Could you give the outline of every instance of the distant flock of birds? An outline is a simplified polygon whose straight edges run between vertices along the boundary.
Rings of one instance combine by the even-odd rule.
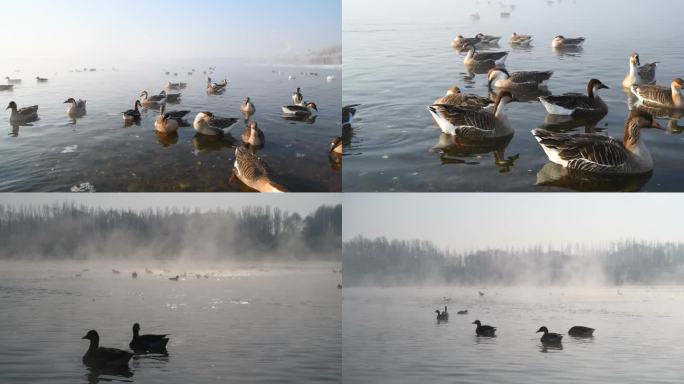
[[[486,73],[489,87],[495,96],[494,100],[473,94],[462,93],[458,87],[451,87],[444,97],[438,99],[427,109],[443,133],[452,136],[455,142],[476,145],[485,145],[510,141],[514,132],[504,113],[504,106],[518,99],[514,95],[533,95],[544,107],[549,115],[563,116],[569,119],[598,122],[608,113],[608,108],[597,92],[609,87],[597,79],[589,79],[586,88],[586,94],[572,93],[553,95],[547,90],[547,83],[553,75],[553,71],[529,71],[511,72],[504,67],[509,52],[483,52],[479,50],[496,47],[501,37],[481,33],[473,37],[456,36],[450,47],[460,52],[466,52],[464,63],[467,69],[476,73]],[[571,171],[594,176],[622,176],[647,174],[653,171],[653,160],[640,135],[642,128],[661,128],[653,114],[671,116],[684,110],[684,103],[681,92],[684,82],[681,78],[674,79],[668,87],[655,85],[657,62],[641,65],[639,53],[634,53],[629,58],[628,72],[621,84],[638,99],[636,107],[631,110],[624,126],[624,139],[618,140],[594,132],[580,133],[561,133],[539,128],[532,130],[532,135],[540,144],[550,161]],[[559,34],[550,42],[553,48],[562,51],[580,50],[586,39],[582,37],[569,38]],[[533,36],[513,33],[509,42],[513,46],[530,47]]]
[[[100,346],[100,336],[96,330],[90,330],[82,339],[89,340],[89,346],[82,358],[83,363],[88,366],[93,368],[111,370],[128,370],[128,364],[131,358],[136,354],[168,354],[166,347],[169,341],[168,334],[148,334],[140,335],[140,325],[136,323],[132,327],[133,335],[128,347],[134,352]]]
[[[542,326],[536,333],[543,333],[540,340],[544,346],[561,346],[563,335],[556,333],[551,333],[546,326]],[[483,325],[480,320],[476,320],[471,323],[476,325],[475,334],[479,337],[496,337],[497,328],[489,325]],[[574,326],[568,330],[568,334],[572,337],[581,338],[592,338],[595,329],[584,326]],[[449,314],[447,306],[445,306],[444,311],[436,310],[436,318],[438,323],[449,322]],[[464,316],[469,314],[468,310],[457,311],[458,315]]]
[[[250,97],[246,97],[239,107],[245,121],[249,121],[241,137],[244,146],[238,146],[235,152],[234,175],[249,188],[261,192],[287,192],[286,188],[272,180],[272,172],[269,165],[255,152],[265,146],[265,134],[258,126],[257,122],[249,120],[256,111],[256,107]],[[167,103],[180,103],[182,93],[167,93],[167,91],[176,91],[186,88],[187,84],[182,82],[176,83],[168,82],[163,90],[158,95],[150,95],[145,89],[140,93],[140,97],[134,101],[133,108],[121,113],[126,125],[139,124],[141,117],[140,108],[159,109],[159,114],[154,123],[155,131],[162,135],[176,135],[179,128],[191,125],[183,118],[191,112],[187,110],[175,111],[166,110]],[[208,111],[202,111],[195,116],[192,126],[198,134],[219,139],[229,135],[234,125],[240,119],[229,117],[222,117]],[[308,119],[317,115],[318,107],[315,102],[305,101],[301,88],[297,87],[292,96],[293,104],[282,106],[283,117],[297,120]],[[38,120],[38,105],[19,108],[15,102],[11,101],[6,109],[10,111],[10,124],[27,124]],[[70,98],[63,103],[68,105],[66,112],[70,118],[79,118],[86,115],[86,100]],[[342,140],[339,135],[333,139],[328,149],[328,156],[331,162],[341,164]],[[206,89],[208,95],[219,95],[225,92],[228,86],[227,78],[217,83],[213,82],[211,77],[207,76]],[[13,89],[14,84],[20,84],[22,79],[12,79],[6,76],[9,85],[0,87],[0,91]],[[48,79],[37,77],[39,82],[47,82]],[[214,68],[210,67],[210,75]]]

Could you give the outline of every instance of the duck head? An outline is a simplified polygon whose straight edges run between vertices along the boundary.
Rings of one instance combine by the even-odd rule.
[[[63,103],[65,104],[72,103],[76,103],[75,99],[74,98],[70,98],[68,99]]]
[[[587,87],[587,92],[589,96],[593,98],[594,97],[596,92],[601,89],[609,89],[609,87],[602,83],[600,80],[596,79],[591,79],[588,84]]]
[[[683,86],[684,88],[684,80],[681,79],[681,78],[677,78],[672,81],[671,85],[673,92],[681,92],[682,88]]]
[[[206,112],[201,112],[196,115],[193,125],[196,127],[200,124],[205,123],[203,124],[207,124],[210,119],[213,118],[213,114],[210,112],[204,111]]]
[[[548,327],[543,326],[537,331],[536,332],[536,333],[540,333],[541,332],[545,333],[545,334],[549,332],[547,328]]]
[[[633,65],[639,66],[640,64],[640,58],[638,53],[634,52],[630,57],[630,64]]]
[[[99,340],[99,336],[97,332],[95,330],[91,330],[81,339],[84,339],[92,341],[97,341]]]
[[[132,328],[134,335],[138,335],[140,330],[140,326],[139,323],[135,323]]]
[[[250,103],[251,99],[250,101],[250,97],[246,97],[244,101],[244,104],[246,104]]]
[[[504,80],[509,78],[510,76],[509,72],[504,68],[500,67],[496,67],[491,69],[488,71],[488,82],[491,89],[491,87],[492,83],[499,80]]]
[[[15,110],[17,109],[17,105],[14,101],[10,101],[9,105],[7,106],[6,110],[9,109]]]
[[[312,109],[318,112],[318,109],[316,104],[312,102],[308,102],[306,105],[307,108]]]
[[[462,93],[461,92],[460,88],[457,86],[451,86],[453,87],[449,88],[446,94],[448,96],[458,94]]]
[[[148,92],[146,90],[142,90],[140,94],[140,98],[147,99],[148,97]]]
[[[475,325],[481,326],[481,324],[480,320],[477,320],[472,323],[473,324],[477,324]]]

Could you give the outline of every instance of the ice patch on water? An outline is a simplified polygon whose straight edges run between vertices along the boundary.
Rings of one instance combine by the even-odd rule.
[[[96,192],[95,186],[88,182],[86,182],[78,185],[74,186],[71,187],[71,192],[77,193],[78,192]]]
[[[60,152],[63,154],[67,153],[71,153],[75,152],[78,148],[78,145],[70,145],[72,146],[67,146]]]

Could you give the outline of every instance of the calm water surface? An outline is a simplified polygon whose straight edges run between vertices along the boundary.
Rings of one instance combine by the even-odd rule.
[[[341,358],[341,293],[336,287],[341,277],[328,268],[304,268],[280,270],[256,267],[247,270],[195,271],[201,274],[215,272],[210,279],[190,277],[175,283],[157,275],[147,275],[139,268],[140,277],[134,281],[129,275],[131,269],[112,264],[121,269],[121,275],[114,275],[101,265],[83,273],[80,266],[37,265],[29,267],[0,262],[0,344],[4,345],[0,353],[0,383],[82,383],[115,382],[164,383],[219,383],[234,382],[257,383],[299,383],[340,382]],[[167,356],[135,356],[130,363],[131,373],[126,375],[110,375],[91,371],[80,361],[89,344],[80,338],[91,328],[99,332],[102,346],[128,349],[133,322],[140,322],[144,333],[171,333]],[[172,269],[169,274],[181,273]]]
[[[684,370],[680,363],[684,357],[683,335],[684,287],[624,287],[618,292],[616,288],[508,288],[484,289],[485,297],[480,297],[474,288],[441,287],[443,288],[345,288],[343,303],[343,375],[345,383],[554,383],[681,383],[684,379]],[[585,325],[596,329],[594,338],[575,339],[565,335],[561,349],[543,348],[536,330],[545,325],[550,331],[565,334],[574,325]],[[497,338],[477,338],[472,322],[478,319],[497,328]],[[448,305],[451,313],[449,322],[437,324],[434,311]],[[468,308],[469,315],[458,316],[456,311]]]
[[[244,97],[250,96],[256,106],[256,113],[252,118],[265,133],[266,145],[259,153],[272,168],[275,180],[291,191],[341,191],[341,177],[338,165],[330,163],[327,155],[330,143],[340,132],[341,84],[339,67],[284,67],[242,64],[231,61],[127,65],[120,68],[98,67],[96,72],[68,72],[71,67],[21,61],[0,61],[0,75],[24,80],[11,92],[0,92],[0,103],[4,108],[12,99],[21,107],[38,104],[40,120],[28,126],[10,126],[8,110],[3,120],[7,134],[0,137],[0,149],[3,159],[0,169],[0,191],[70,191],[72,187],[88,183],[85,188],[100,191],[248,191],[239,181],[231,180],[235,148],[245,127],[243,120],[234,126],[232,133],[234,140],[217,140],[196,135],[192,127],[181,128],[176,138],[157,135],[153,126],[158,111],[145,111],[139,125],[124,127],[121,112],[130,109],[142,89],[157,95],[168,82],[186,82],[181,104],[169,104],[167,110],[190,110],[189,121],[200,111],[210,111],[225,117],[241,117],[239,106]],[[283,119],[281,106],[292,104],[291,94],[296,87],[302,87],[305,99],[318,103],[319,114],[315,121],[296,122]],[[213,80],[229,79],[229,87],[223,95],[207,96],[204,71],[210,66],[217,66]],[[87,100],[87,115],[74,121],[67,116],[64,101],[70,97]],[[47,83],[36,83],[36,75],[49,78]],[[338,80],[327,82],[326,75],[333,75]],[[197,72],[188,75],[193,67]],[[315,71],[319,76],[307,75]]]
[[[684,53],[678,29],[684,9],[684,2],[664,1],[626,4],[618,1],[555,1],[552,5],[536,0],[505,2],[517,5],[513,11],[497,2],[474,1],[470,0],[425,2],[402,0],[392,12],[377,16],[378,21],[353,16],[352,7],[361,8],[363,1],[345,2],[343,104],[361,103],[353,131],[345,149],[344,190],[359,191],[536,191],[601,190],[684,191],[684,135],[676,120],[660,119],[661,125],[668,126],[668,132],[647,130],[642,135],[655,161],[655,169],[651,178],[623,182],[589,183],[563,177],[556,167],[547,166],[548,159],[529,131],[546,123],[546,111],[538,101],[514,103],[508,106],[508,117],[516,133],[511,142],[499,148],[469,149],[455,147],[448,136],[441,136],[426,108],[452,85],[458,85],[463,92],[488,95],[486,74],[469,74],[463,64],[464,56],[450,48],[450,42],[458,34],[473,36],[479,32],[502,36],[500,47],[491,51],[511,51],[506,63],[510,71],[533,70],[551,70],[556,71],[548,86],[551,93],[584,92],[589,78],[597,77],[612,88],[600,94],[609,107],[609,114],[595,126],[596,130],[622,140],[624,121],[628,114],[627,97],[621,86],[632,51],[640,52],[642,63],[658,61],[657,83],[669,86],[673,78],[683,76]],[[584,48],[581,52],[555,52],[549,45],[556,34],[587,37]],[[512,49],[507,40],[513,32],[535,35],[531,50]],[[568,125],[556,125],[556,129],[583,132],[587,127]],[[637,23],[646,14],[659,26]],[[511,11],[510,19],[500,19],[500,11]],[[480,13],[480,21],[471,21],[469,15]]]

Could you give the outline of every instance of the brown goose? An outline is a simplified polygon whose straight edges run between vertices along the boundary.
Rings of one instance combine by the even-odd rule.
[[[478,336],[493,337],[495,336],[496,328],[496,327],[481,324],[480,320],[477,320],[472,323],[477,325],[476,329],[476,333]]]
[[[482,33],[478,33],[475,37],[479,39],[486,44],[491,45],[497,45],[502,36],[498,36],[488,35]]]
[[[259,148],[263,146],[265,142],[265,138],[264,134],[262,130],[258,128],[257,122],[251,122],[246,128],[242,135],[242,139],[243,143],[247,144],[251,147]]]
[[[661,128],[652,115],[645,113],[631,112],[625,124],[623,143],[610,137],[594,134],[578,134],[558,133],[536,128],[532,133],[544,150],[550,161],[571,170],[589,174],[604,175],[639,175],[651,172],[653,168],[653,160],[647,148],[640,137],[640,129],[649,127]]]
[[[247,115],[251,115],[255,113],[256,110],[254,105],[250,98],[251,97],[246,97],[244,101],[241,104],[240,108],[241,112]]]
[[[469,45],[464,48],[468,49],[468,52],[464,60],[464,64],[467,66],[503,66],[509,53],[505,51],[503,52],[477,52],[474,45]]]
[[[529,35],[520,35],[514,32],[511,37],[510,40],[510,44],[515,45],[527,46],[530,45],[533,39],[533,36]]]
[[[291,105],[282,107],[282,111],[284,115],[291,116],[310,117],[316,115],[318,111],[317,105],[312,102],[307,102],[301,105]]]
[[[552,41],[552,48],[578,48],[585,42],[585,38],[581,37],[575,38],[566,38],[562,35],[557,35]]]
[[[544,333],[540,339],[543,344],[560,344],[562,340],[563,336],[559,334],[555,333],[550,333],[546,326],[542,326],[536,333],[544,332],[542,333]]]
[[[38,119],[38,105],[22,108],[18,108],[16,103],[12,100],[8,105],[6,109],[11,110],[9,119],[10,123],[23,123],[32,122]]]
[[[654,85],[633,85],[631,88],[631,92],[638,98],[641,103],[646,105],[676,109],[684,109],[684,100],[681,93],[684,82],[681,78],[677,78],[672,81],[670,88]]]
[[[431,114],[444,133],[456,136],[463,140],[484,141],[510,138],[514,132],[510,126],[504,114],[505,105],[513,100],[512,95],[508,92],[501,92],[497,98],[492,112],[481,109],[449,105],[437,104],[427,107]]]
[[[237,147],[235,153],[234,174],[240,181],[250,188],[260,192],[286,192],[285,188],[271,180],[271,171],[267,164],[253,153],[242,147]]]
[[[156,131],[161,133],[170,134],[176,133],[179,127],[178,121],[172,118],[170,114],[164,114],[162,113],[156,118],[154,126]]]
[[[454,86],[447,91],[445,96],[436,100],[433,104],[438,104],[473,107],[478,108],[484,108],[494,103],[495,102],[487,98],[471,94],[467,94],[461,93],[460,87]]]
[[[587,86],[587,95],[575,93],[570,93],[559,95],[544,96],[539,99],[549,114],[556,115],[574,116],[581,115],[602,115],[606,114],[608,110],[607,106],[596,92],[601,89],[609,89],[602,82],[596,79],[591,79]]]
[[[127,369],[129,360],[132,358],[133,354],[129,352],[117,349],[101,347],[99,345],[99,334],[94,330],[90,330],[82,339],[91,341],[89,347],[82,359],[84,364],[93,367],[115,369]]]
[[[193,123],[193,127],[196,131],[198,133],[202,135],[209,136],[222,137],[228,135],[232,129],[233,125],[239,121],[235,118],[228,118],[215,116],[213,113],[205,111],[197,114]]]
[[[644,64],[646,65],[641,66],[639,54],[635,52],[630,56],[629,63],[629,71],[622,83],[623,87],[629,88],[633,85],[651,84],[655,83],[657,62]]]
[[[342,138],[343,137],[339,136],[334,139],[333,140],[330,145],[329,153],[341,155],[343,152],[343,147]]]
[[[505,68],[497,67],[489,70],[488,75],[488,80],[490,88],[501,88],[515,90],[528,90],[541,88],[546,86],[554,71],[526,71],[509,73]]]
[[[301,93],[301,89],[298,87],[294,93],[292,95],[293,104],[302,106],[304,105],[303,98],[303,94]]]
[[[581,326],[574,326],[568,331],[568,335],[575,337],[581,338],[582,337],[592,337],[595,330],[595,329],[589,327]]]
[[[466,49],[467,46],[479,46],[483,43],[482,40],[476,37],[472,38],[466,38],[459,34],[457,37],[452,40],[451,45],[453,49],[461,50]]]

